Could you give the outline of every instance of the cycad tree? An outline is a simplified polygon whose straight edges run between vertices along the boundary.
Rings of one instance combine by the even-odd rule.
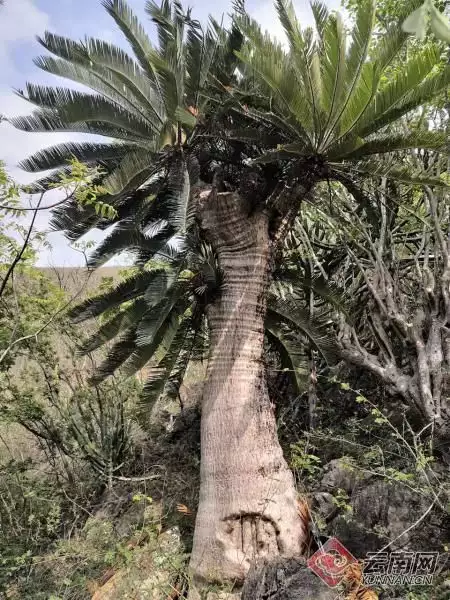
[[[286,322],[295,330],[301,318],[286,305],[278,304],[284,326],[275,328],[272,318],[266,318],[270,279],[284,234],[293,224],[302,202],[317,183],[336,178],[358,197],[358,178],[387,176],[408,182],[442,184],[443,180],[426,173],[412,173],[398,164],[395,153],[384,162],[379,155],[414,147],[441,149],[446,144],[443,135],[428,131],[392,135],[388,127],[444,89],[449,80],[449,68],[441,68],[439,48],[429,48],[387,79],[388,68],[406,41],[399,22],[368,54],[374,20],[374,1],[363,0],[348,43],[340,16],[330,15],[321,3],[312,4],[318,32],[301,31],[291,4],[277,0],[278,11],[289,41],[289,50],[264,35],[238,4],[233,27],[228,35],[215,22],[205,34],[177,3],[147,6],[157,26],[160,45],[155,49],[123,0],[104,0],[104,5],[124,32],[137,58],[95,39],[79,43],[47,34],[41,43],[57,57],[42,57],[36,62],[46,70],[89,86],[95,94],[28,86],[27,97],[40,107],[33,116],[12,120],[16,126],[31,131],[63,130],[96,133],[116,140],[106,144],[71,144],[41,152],[22,163],[27,170],[64,169],[68,157],[100,165],[106,173],[102,182],[111,193],[107,200],[119,214],[111,221],[73,203],[55,212],[54,223],[74,238],[92,227],[116,226],[92,255],[91,266],[99,266],[124,249],[135,252],[137,273],[111,293],[77,309],[80,318],[98,315],[112,306],[122,306],[93,344],[119,336],[102,374],[125,363],[132,370],[150,361],[154,365],[146,391],[155,397],[167,381],[177,384],[206,318],[209,346],[208,373],[202,401],[201,485],[191,564],[198,579],[240,582],[254,557],[300,554],[305,536],[304,526],[298,515],[294,482],[278,443],[275,418],[268,394],[264,363],[265,324],[281,343],[280,350],[294,365],[295,352],[286,333]],[[52,176],[36,184],[47,186]],[[153,268],[155,258],[164,262]]]
[[[302,32],[291,4],[278,0],[277,9],[289,41],[289,50],[270,38],[244,13],[238,21],[247,41],[239,54],[241,79],[223,108],[223,121],[211,124],[210,136],[218,132],[217,147],[234,141],[253,177],[241,177],[241,185],[233,192],[212,191],[203,208],[203,228],[218,256],[224,279],[224,291],[210,308],[209,318],[212,346],[203,407],[202,489],[192,561],[197,570],[208,573],[222,554],[224,545],[235,549],[234,536],[242,535],[242,547],[232,554],[240,565],[245,565],[245,557],[266,553],[271,525],[267,524],[268,539],[259,533],[253,516],[246,522],[237,506],[251,507],[246,515],[263,515],[274,527],[272,535],[287,552],[293,552],[298,541],[287,478],[275,450],[274,420],[270,414],[261,363],[263,327],[269,275],[278,245],[292,225],[306,195],[320,182],[337,179],[360,199],[359,179],[389,177],[406,183],[444,184],[434,174],[413,172],[401,163],[399,150],[414,147],[445,149],[446,140],[443,134],[427,130],[392,134],[390,126],[398,125],[400,118],[431,99],[449,84],[449,68],[441,66],[440,47],[431,47],[388,77],[389,67],[407,40],[399,24],[371,48],[375,6],[373,1],[361,1],[354,29],[348,42],[340,16],[330,14],[321,3],[313,3],[317,37],[309,30]],[[237,461],[255,451],[255,439],[259,439],[257,454],[242,469],[252,490],[233,484],[227,461],[230,445]],[[222,535],[220,523],[211,523],[210,514],[225,501],[240,521],[227,521],[229,537]],[[227,437],[227,431],[239,431],[236,447]],[[201,553],[206,538],[215,552]],[[212,489],[223,490],[223,501],[212,493]],[[253,544],[246,538],[254,530]],[[231,460],[234,473],[240,470]],[[234,489],[230,500],[227,487]],[[233,407],[233,416],[225,418]]]

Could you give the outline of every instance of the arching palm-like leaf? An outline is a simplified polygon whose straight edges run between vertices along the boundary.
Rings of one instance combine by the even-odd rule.
[[[124,0],[104,0],[103,5],[124,34],[134,53],[135,59],[118,47],[100,40],[89,38],[79,42],[47,32],[39,41],[53,56],[41,56],[34,62],[44,70],[91,89],[91,93],[64,88],[52,88],[28,84],[25,91],[17,92],[38,107],[31,116],[11,119],[13,125],[26,131],[74,131],[106,136],[119,142],[117,150],[96,148],[91,144],[43,151],[23,162],[29,170],[63,167],[63,161],[74,157],[82,162],[111,161],[112,166],[105,185],[111,194],[117,194],[131,185],[135,189],[164,167],[161,162],[165,147],[180,146],[188,133],[185,119],[179,119],[180,115],[198,113],[208,100],[202,94],[216,67],[219,76],[225,59],[234,49],[229,46],[231,37],[212,25],[205,31],[184,11],[179,3],[163,3],[161,7],[149,2],[147,9],[157,28],[160,47],[153,46],[131,9]],[[229,71],[233,71],[235,65],[229,64]],[[135,180],[142,174],[141,181]]]
[[[401,69],[391,72],[387,82],[384,74],[406,41],[406,35],[401,29],[401,22],[390,30],[368,55],[374,22],[375,0],[364,0],[358,4],[356,21],[347,44],[343,26],[338,15],[329,14],[325,7],[318,2],[313,3],[318,35],[317,40],[313,38],[310,30],[301,30],[290,0],[275,0],[279,15],[289,41],[288,52],[267,35],[262,34],[257,23],[246,15],[240,18],[239,23],[248,41],[238,55],[246,66],[245,74],[248,79],[252,74],[256,92],[268,98],[265,111],[258,107],[259,113],[284,119],[289,126],[286,141],[273,148],[265,148],[253,164],[268,164],[283,161],[291,165],[298,164],[295,172],[307,180],[332,179],[337,171],[350,168],[368,155],[389,153],[413,147],[443,151],[445,147],[444,135],[420,129],[393,136],[387,128],[404,115],[428,101],[447,87],[450,81],[450,68],[442,64],[439,46],[429,45],[421,52],[415,54]],[[401,173],[401,181],[414,183],[427,182],[445,186],[445,181],[429,174],[411,173],[405,165]],[[390,169],[382,174],[387,177],[396,177],[397,169]]]
[[[119,161],[129,152],[134,150],[134,146],[113,144],[98,144],[87,142],[83,143],[66,143],[55,146],[39,152],[20,163],[19,166],[25,170],[31,172],[46,171],[51,169],[55,169],[67,166],[68,162],[73,159],[81,160],[86,163],[96,164],[100,161]]]
[[[268,320],[275,320],[279,323],[287,323],[291,330],[301,334],[305,337],[309,339],[312,344],[316,346],[317,350],[322,354],[324,358],[332,363],[336,359],[337,353],[337,347],[335,343],[334,336],[327,331],[325,327],[318,327],[317,323],[318,319],[312,319],[308,311],[298,306],[298,303],[293,300],[283,300],[273,297],[269,300]]]

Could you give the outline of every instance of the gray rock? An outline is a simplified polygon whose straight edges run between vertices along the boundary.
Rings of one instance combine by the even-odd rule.
[[[288,559],[279,557],[271,561],[264,560],[253,565],[248,574],[243,587],[241,600],[335,600],[337,594],[323,583],[306,565],[303,559]]]
[[[351,493],[355,487],[358,480],[357,472],[350,466],[346,460],[346,456],[341,458],[332,460],[324,466],[324,472],[320,486],[320,489],[328,491],[341,489],[348,493]]]
[[[363,559],[367,553],[377,551],[388,542],[395,540],[390,549],[391,551],[406,548],[417,550],[439,551],[445,540],[445,534],[450,524],[449,519],[439,511],[435,511],[408,532],[408,528],[422,516],[429,506],[429,499],[400,483],[383,480],[370,480],[357,484],[348,500],[353,510],[345,516],[341,514],[332,519],[327,528],[327,534],[336,537],[359,559]]]
[[[328,523],[328,522],[338,515],[339,509],[334,499],[333,495],[328,492],[323,492],[319,491],[312,494],[312,509],[315,515],[319,515],[322,520]]]

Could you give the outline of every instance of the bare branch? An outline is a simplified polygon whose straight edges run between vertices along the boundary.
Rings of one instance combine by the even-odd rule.
[[[7,283],[9,279],[12,275],[16,266],[20,261],[28,246],[38,212],[39,207],[43,199],[45,192],[43,192],[40,197],[37,207],[34,209],[34,213],[29,227],[23,244],[20,250],[14,259],[9,267],[5,276],[0,286],[0,297],[2,296],[6,287]]]
[[[5,210],[18,212],[41,211],[49,210],[57,207],[63,204],[69,200],[74,196],[75,192],[70,193],[63,199],[52,204],[43,207],[39,206],[42,199],[42,195],[46,193],[44,190],[41,195],[41,199],[36,207],[16,207],[5,205],[0,205],[0,209]]]

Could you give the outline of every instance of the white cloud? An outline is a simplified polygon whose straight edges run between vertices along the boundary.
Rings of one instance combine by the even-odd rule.
[[[23,48],[25,44],[33,43],[36,36],[50,27],[50,16],[37,8],[32,0],[8,0],[0,10],[0,72],[2,76],[0,87],[0,114],[9,117],[31,113],[33,106],[13,93],[12,88],[20,85],[18,81],[25,82],[26,76],[14,61],[14,50]],[[0,124],[1,158],[5,163],[9,174],[19,183],[28,183],[36,179],[38,175],[24,172],[16,165],[24,158],[46,147],[64,142],[80,140],[84,136],[65,133],[28,133],[16,129],[6,122]],[[53,264],[71,266],[82,264],[83,260],[80,254],[71,248],[61,233],[53,232],[47,236],[52,248],[43,250],[40,254],[38,264],[43,265]],[[48,211],[41,211],[36,221],[36,229],[43,231],[48,230],[49,216]],[[57,201],[60,193],[55,190],[46,195],[46,205]],[[88,238],[98,240],[103,236],[103,232],[93,232]],[[26,68],[27,73],[32,71],[31,59]],[[29,221],[31,213],[28,213],[23,223]],[[23,204],[28,205],[26,197]],[[40,80],[46,77],[44,73]]]
[[[32,109],[31,105],[13,93],[12,88],[22,79],[22,75],[15,63],[13,57],[14,50],[21,49],[23,45],[34,41],[36,35],[41,33],[50,26],[50,16],[37,8],[32,0],[8,0],[0,10],[0,70],[2,77],[0,88],[0,114],[7,117],[28,114]],[[57,143],[68,139],[67,135],[60,136],[57,140],[49,134],[37,134],[33,135],[17,130],[4,121],[0,126],[1,146],[1,152],[0,159],[4,161],[10,174],[22,183],[28,182],[34,178],[17,168],[17,163],[27,155],[35,152],[52,143]],[[32,68],[31,62],[26,68]]]
[[[0,42],[1,46],[5,46],[10,42],[18,42],[33,39],[38,31],[42,31],[47,28],[50,21],[49,15],[37,8],[32,0],[8,0],[2,8],[0,24]]]
[[[46,147],[69,141],[81,139],[82,137],[74,134],[60,133],[29,133],[17,129],[5,121],[0,126],[1,149],[2,153],[0,157],[5,163],[9,174],[20,183],[28,183],[36,178],[36,174],[27,173],[19,168],[17,164],[26,157]],[[28,114],[32,108],[30,104],[10,91],[7,91],[0,96],[0,113],[7,117]]]
[[[49,15],[37,8],[32,0],[8,0],[1,9],[0,24],[0,69],[2,73],[2,77],[7,80],[14,70],[14,65],[12,57],[12,51],[15,44],[33,41],[36,35],[48,28],[50,21]]]
[[[275,37],[281,41],[286,43],[286,37],[278,16],[273,0],[267,0],[250,10],[251,15],[259,22],[263,30],[268,31],[271,36]],[[298,21],[302,29],[314,26],[314,18],[309,3],[304,0],[294,0],[294,5]],[[325,0],[325,4],[330,11],[337,10],[345,15],[345,10],[342,9],[340,0]]]
[[[272,36],[283,42],[286,42],[286,37],[281,23],[280,22],[273,0],[267,0],[251,11],[251,16],[255,18],[263,30],[267,31]],[[302,27],[302,28],[311,24],[312,20],[311,12],[309,6],[304,2],[295,2],[296,13]]]

